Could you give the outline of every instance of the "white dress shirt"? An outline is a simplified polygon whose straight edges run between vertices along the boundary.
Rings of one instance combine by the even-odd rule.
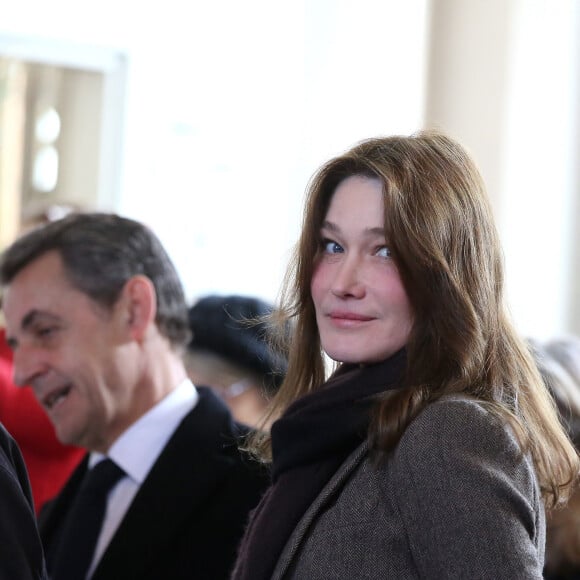
[[[183,419],[197,404],[199,397],[197,390],[190,380],[186,379],[176,388],[126,430],[110,448],[108,456],[127,473],[110,491],[103,523],[87,577],[90,577],[125,515],[138,490],[169,440]],[[89,461],[89,469],[106,457],[98,452],[92,452]]]

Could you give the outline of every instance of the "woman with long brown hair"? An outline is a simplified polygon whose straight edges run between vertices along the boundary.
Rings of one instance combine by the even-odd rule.
[[[286,378],[271,406],[272,432],[255,435],[249,446],[265,461],[272,462],[273,484],[252,516],[232,575],[235,580],[278,578],[330,579],[341,578],[542,578],[545,532],[544,504],[550,508],[566,500],[579,472],[578,456],[558,420],[556,410],[525,345],[510,322],[504,307],[502,253],[484,185],[475,165],[459,143],[441,134],[424,133],[366,140],[322,166],[310,182],[302,232],[282,296],[282,310],[295,326]],[[336,362],[327,373],[329,358]]]

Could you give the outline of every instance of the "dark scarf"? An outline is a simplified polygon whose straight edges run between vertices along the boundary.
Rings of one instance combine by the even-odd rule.
[[[349,454],[366,439],[369,423],[369,413],[376,394],[400,387],[406,363],[405,351],[401,350],[384,362],[366,366],[343,364],[324,385],[315,391],[295,401],[272,427],[273,482],[254,512],[241,544],[232,580],[269,580],[284,547],[292,532],[307,509]]]

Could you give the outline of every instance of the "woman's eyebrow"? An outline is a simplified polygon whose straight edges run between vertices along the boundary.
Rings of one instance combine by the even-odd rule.
[[[321,225],[321,229],[325,229],[329,230],[333,232],[337,232],[341,230],[340,229],[339,226],[327,220],[324,220]]]
[[[385,234],[384,228],[378,226],[376,227],[365,228],[363,231],[364,234],[368,236],[384,236]],[[336,224],[327,220],[324,220],[321,225],[321,229],[325,229],[334,232],[340,232],[341,228]]]

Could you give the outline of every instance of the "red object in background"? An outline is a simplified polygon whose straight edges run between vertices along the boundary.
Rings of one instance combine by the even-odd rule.
[[[86,450],[61,444],[56,437],[53,426],[45,412],[37,401],[30,387],[16,387],[12,381],[12,352],[6,343],[4,330],[0,328],[0,421],[16,441],[22,453],[29,475],[36,512],[38,513],[44,502],[52,498],[58,493],[86,452]]]

